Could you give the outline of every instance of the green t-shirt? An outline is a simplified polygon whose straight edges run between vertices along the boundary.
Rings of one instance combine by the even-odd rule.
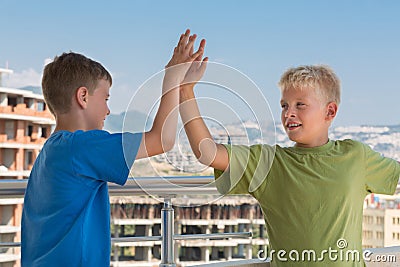
[[[394,194],[400,174],[400,164],[393,159],[385,158],[362,143],[350,140],[330,141],[323,146],[312,148],[291,147],[287,148],[265,145],[244,146],[240,145],[226,145],[229,154],[230,164],[229,170],[225,173],[215,169],[216,185],[221,194],[250,194],[258,200],[264,215],[270,244],[268,255],[272,257],[272,266],[364,266],[362,251],[362,224],[364,199],[369,193]]]

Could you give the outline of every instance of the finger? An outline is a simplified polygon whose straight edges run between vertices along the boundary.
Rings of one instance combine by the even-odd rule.
[[[203,53],[199,54],[194,60],[194,62],[198,62],[201,63],[202,59]]]
[[[184,34],[181,34],[177,45],[178,47],[181,42],[183,38]]]
[[[209,57],[207,57],[202,60],[203,53],[201,53],[193,62],[192,64],[196,71],[204,72],[203,71],[202,69],[205,69],[207,64],[208,58]]]
[[[201,65],[200,63],[197,70],[201,75],[202,77],[206,69],[208,61],[208,57],[207,57],[202,60],[204,61],[201,61]]]
[[[177,51],[175,52],[179,51],[180,45],[182,42],[182,40],[184,36],[184,34],[181,34],[178,42],[174,50],[174,52]]]
[[[201,61],[201,59],[203,55],[204,51],[204,47],[199,47],[199,50],[194,53],[190,58],[191,61],[197,60],[195,61]],[[196,59],[199,58],[198,60]]]
[[[192,55],[195,56],[196,59],[197,57],[200,53],[200,52],[203,53],[204,51],[205,46],[206,42],[205,38],[204,40],[203,38],[200,43],[199,47],[195,54]]]
[[[204,49],[205,48],[206,40],[204,39],[202,39],[200,43],[199,47],[202,47]]]
[[[198,67],[201,68],[205,68],[207,64],[208,60],[208,57],[206,57],[202,60],[201,61],[201,57],[199,61],[195,61],[199,63]]]
[[[192,65],[195,70],[198,70],[201,66],[202,60],[201,62],[201,57],[196,58],[193,62]]]
[[[185,33],[179,43],[179,47],[180,51],[185,48],[187,43],[190,36],[190,31],[188,28]]]
[[[197,36],[198,35],[194,34],[193,35],[189,37],[189,40],[186,46],[186,49],[189,50],[189,56],[192,56],[194,51],[193,52],[194,48],[193,50],[195,39],[196,41]]]

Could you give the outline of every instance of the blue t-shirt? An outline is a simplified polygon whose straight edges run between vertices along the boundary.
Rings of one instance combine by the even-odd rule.
[[[66,131],[59,131],[51,135],[44,145],[36,160],[29,179],[26,191],[22,219],[22,266],[30,267],[41,266],[66,266],[70,267],[77,266],[110,266],[110,208],[107,181],[123,185],[126,181],[141,142],[142,133],[129,133],[111,134],[105,131],[97,130],[91,131],[77,131],[73,133]]]

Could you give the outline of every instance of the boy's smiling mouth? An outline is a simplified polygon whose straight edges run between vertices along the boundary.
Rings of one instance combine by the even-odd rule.
[[[291,122],[290,122],[286,124],[286,128],[289,130],[293,130],[298,128],[303,125],[301,123]]]

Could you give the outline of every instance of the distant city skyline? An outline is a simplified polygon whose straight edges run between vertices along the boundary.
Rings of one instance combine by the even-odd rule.
[[[0,47],[0,68],[10,67],[15,73],[4,79],[4,84],[10,87],[39,86],[44,65],[57,55],[68,50],[81,53],[100,62],[112,73],[114,81],[109,102],[112,113],[117,114],[126,110],[131,98],[148,78],[162,70],[169,59],[180,33],[189,28],[207,41],[205,54],[211,61],[224,64],[241,72],[254,82],[270,105],[276,123],[280,124],[280,92],[276,86],[281,74],[289,67],[306,64],[328,64],[335,70],[342,82],[342,103],[334,126],[361,125],[400,125],[400,87],[398,81],[400,74],[400,1],[390,0],[381,2],[372,0],[339,1],[206,1],[199,2],[177,1],[131,1],[123,0],[111,3],[107,1],[72,1],[58,2],[46,0],[40,2],[0,0],[2,39]],[[198,96],[216,99],[227,105],[235,106],[235,101],[227,100],[218,91],[197,89]],[[216,107],[207,108],[207,113],[216,114],[224,121],[223,113]],[[161,88],[150,88],[152,97],[160,93]],[[143,97],[143,101],[154,101]]]

